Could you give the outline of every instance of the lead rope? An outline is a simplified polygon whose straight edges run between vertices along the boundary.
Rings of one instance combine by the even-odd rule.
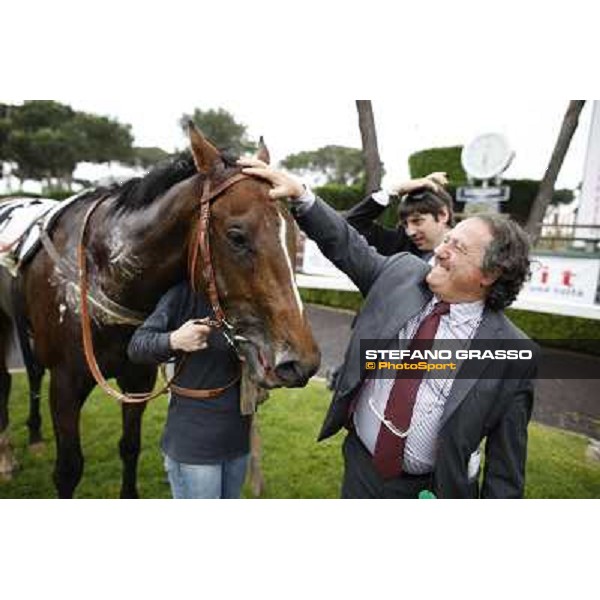
[[[88,223],[93,213],[102,201],[109,196],[102,196],[92,204],[86,213],[82,225],[77,251],[79,274],[80,305],[82,337],[85,357],[89,368],[97,384],[108,394],[119,401],[125,403],[142,403],[153,399],[167,392],[172,382],[179,373],[184,360],[181,361],[172,378],[158,392],[142,393],[121,393],[110,386],[104,377],[98,365],[93,346],[92,334],[87,295],[88,295],[88,285],[87,264],[84,243]]]

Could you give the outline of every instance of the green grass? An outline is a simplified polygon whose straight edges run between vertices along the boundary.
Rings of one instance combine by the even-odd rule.
[[[305,390],[277,390],[260,409],[260,425],[263,448],[263,468],[266,484],[263,498],[338,498],[342,467],[340,451],[342,435],[318,444],[315,440],[331,396],[322,382],[314,381]],[[539,425],[531,424],[526,496],[532,498],[600,498],[600,464],[586,461],[584,454],[587,442],[585,437]],[[118,498],[121,468],[117,448],[120,431],[120,409],[117,403],[96,390],[85,405],[82,418],[82,441],[85,460],[85,473],[75,495],[81,498]],[[13,390],[11,406],[11,436],[21,467],[11,482],[0,482],[0,498],[54,498],[55,494],[51,478],[55,452],[47,403],[43,403],[44,434],[47,444],[44,452],[37,456],[28,451],[25,421],[27,417],[26,384],[22,374],[13,377]],[[158,446],[166,408],[166,398],[161,398],[150,403],[144,418],[143,443],[139,473],[139,491],[142,498],[169,498],[170,494],[163,472]],[[252,497],[247,488],[244,495]],[[43,396],[47,398],[47,384]]]

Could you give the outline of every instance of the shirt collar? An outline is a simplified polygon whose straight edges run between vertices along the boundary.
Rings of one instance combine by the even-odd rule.
[[[460,323],[475,322],[481,318],[486,303],[482,300],[472,302],[456,303],[451,303],[449,317],[455,322]],[[434,304],[440,301],[438,297],[434,295],[432,302]]]

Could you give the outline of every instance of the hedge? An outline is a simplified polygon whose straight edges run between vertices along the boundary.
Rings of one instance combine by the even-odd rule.
[[[314,192],[321,198],[338,211],[346,211],[359,202],[365,197],[365,187],[358,185],[348,186],[337,184],[327,184],[314,189]]]
[[[444,147],[427,149],[416,152],[409,156],[409,169],[411,178],[417,178],[424,177],[433,172],[446,172],[448,176],[449,181],[456,185],[464,185],[467,181],[467,176],[462,166],[461,161],[462,146],[454,146],[450,147]]]
[[[545,346],[550,346],[590,354],[600,355],[599,344],[593,340],[600,340],[600,321],[598,320],[547,314],[515,309],[508,309],[506,313],[513,323],[533,339],[543,341]],[[301,288],[300,293],[305,302],[356,311],[362,306],[362,298],[359,292]]]

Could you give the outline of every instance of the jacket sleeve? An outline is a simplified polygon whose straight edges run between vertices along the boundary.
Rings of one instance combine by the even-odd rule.
[[[371,286],[385,265],[388,259],[379,254],[354,228],[350,226],[344,218],[320,198],[316,198],[315,202],[308,210],[296,215],[297,222],[310,238],[316,242],[322,252],[332,263],[352,280],[365,297]]]
[[[533,376],[520,381],[507,409],[493,430],[488,434],[486,443],[484,476],[481,491],[481,498],[520,498],[524,496],[528,433],[527,429],[533,406],[534,385]]]
[[[398,230],[387,228],[376,222],[376,219],[387,209],[369,196],[348,210],[345,216],[347,222],[355,228],[368,242],[372,246],[380,253],[386,255],[394,254],[398,252],[410,250],[410,241],[403,229]]]
[[[158,364],[166,362],[175,355],[170,345],[170,332],[177,327],[174,320],[179,300],[176,287],[171,289],[161,298],[153,312],[135,332],[129,343],[127,352],[130,360],[135,363],[146,364]]]

